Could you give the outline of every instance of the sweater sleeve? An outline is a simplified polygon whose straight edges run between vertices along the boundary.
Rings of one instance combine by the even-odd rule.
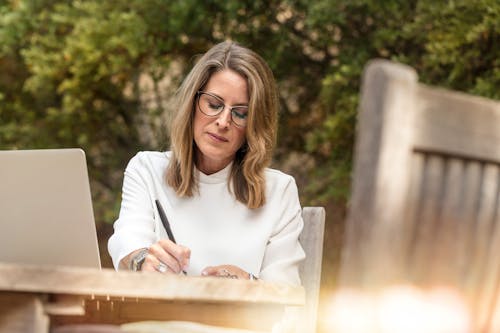
[[[122,192],[122,198],[121,207],[118,219],[114,222],[114,233],[110,238],[108,242],[108,251],[112,259],[115,269],[118,269],[119,262],[127,255],[133,251],[142,248],[149,247],[156,239],[154,219],[154,214],[150,192],[148,188],[148,173],[142,163],[140,153],[131,159],[125,171]]]
[[[300,284],[300,279],[298,269],[299,263],[305,258],[305,254],[299,242],[298,238],[303,228],[303,222],[297,187],[294,178],[290,177],[279,199],[273,202],[280,202],[279,206],[281,217],[275,227],[267,244],[264,256],[260,277],[264,280],[283,283],[296,284]],[[276,192],[275,195],[280,195]]]

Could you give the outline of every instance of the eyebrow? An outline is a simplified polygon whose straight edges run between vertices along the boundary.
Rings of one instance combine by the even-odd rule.
[[[224,99],[225,98],[223,98],[217,94],[209,91],[205,91],[208,93],[216,97],[222,101],[222,102],[226,103]],[[241,106],[248,107],[248,102],[246,103],[237,103],[231,106],[232,107],[239,107]]]

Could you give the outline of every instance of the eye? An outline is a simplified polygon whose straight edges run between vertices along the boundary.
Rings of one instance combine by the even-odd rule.
[[[232,112],[234,116],[240,119],[246,119],[247,117],[248,109],[246,108],[233,108]]]
[[[217,110],[223,107],[221,106],[223,105],[217,104],[209,103],[209,107],[212,109]]]
[[[212,98],[207,98],[206,102],[209,108],[213,109],[214,110],[219,110],[224,107],[224,104],[217,100],[218,99]]]

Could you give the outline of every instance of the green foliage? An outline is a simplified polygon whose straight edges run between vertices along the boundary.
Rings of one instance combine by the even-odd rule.
[[[280,86],[282,106],[279,143],[275,164],[279,167],[287,165],[290,159],[306,156],[313,163],[295,163],[298,167],[290,170],[300,181],[303,203],[323,204],[332,199],[345,201],[348,196],[354,130],[362,68],[369,59],[377,57],[393,59],[414,66],[424,82],[494,98],[500,98],[500,4],[497,0],[457,1],[288,0],[278,1],[255,1],[216,0],[204,1],[142,0],[120,1],[0,0],[0,149],[80,146],[87,151],[98,222],[110,222],[116,217],[122,171],[127,161],[137,150],[167,148],[165,131],[157,120],[170,111],[165,105],[144,103],[140,77],[147,74],[154,83],[156,92],[161,92],[160,83],[177,66],[181,67],[179,74],[172,77],[175,86],[197,56],[215,42],[231,38],[255,50],[269,62]]]

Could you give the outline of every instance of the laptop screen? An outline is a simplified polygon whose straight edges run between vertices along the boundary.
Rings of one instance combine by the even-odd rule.
[[[100,268],[100,260],[85,155],[82,149],[45,149],[43,150],[24,150],[0,151],[0,262],[42,265],[58,265]]]

